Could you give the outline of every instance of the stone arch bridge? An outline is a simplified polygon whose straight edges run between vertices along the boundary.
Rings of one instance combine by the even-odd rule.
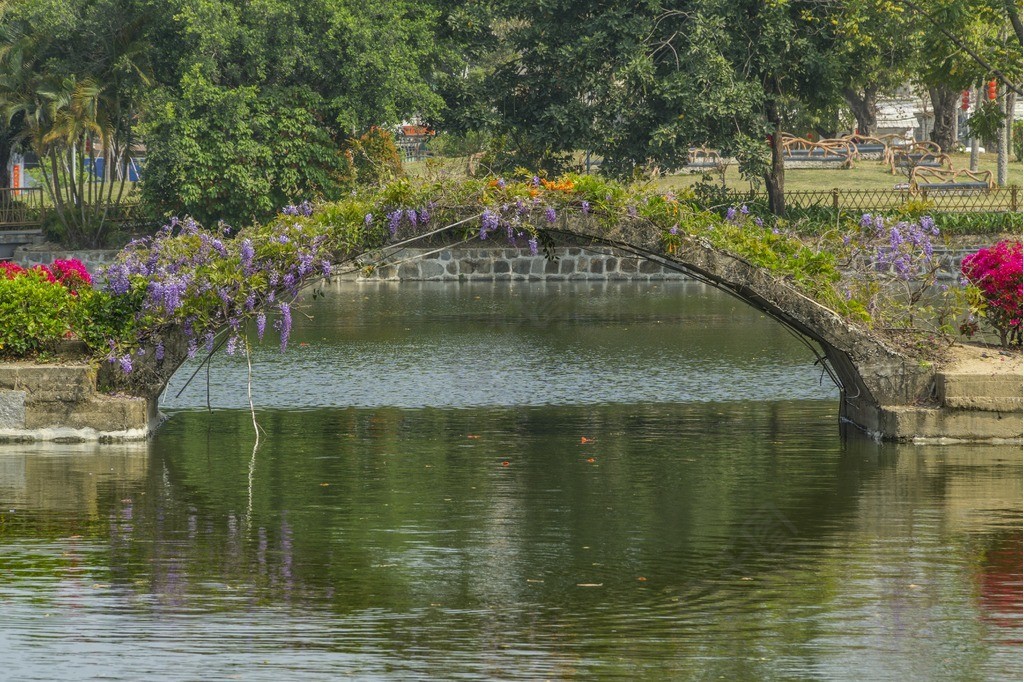
[[[653,225],[635,225],[609,233],[582,221],[566,220],[544,231],[552,244],[590,245],[610,247],[685,274],[732,295],[778,321],[804,339],[840,389],[840,420],[879,438],[906,440],[918,437],[947,437],[948,411],[942,407],[935,366],[908,354],[890,339],[827,308],[778,275],[698,239],[690,238],[671,254],[665,252],[660,231]],[[187,357],[187,344],[180,330],[163,334],[165,351],[163,361],[157,362],[150,351],[127,378],[105,363],[100,372],[100,385],[148,399],[150,416],[156,418],[156,403],[167,382]],[[353,270],[376,258],[387,258],[389,249],[402,248],[418,240],[412,239],[377,250],[346,254],[338,259],[333,271]],[[476,240],[475,233],[453,227],[430,234],[429,247],[448,248]]]

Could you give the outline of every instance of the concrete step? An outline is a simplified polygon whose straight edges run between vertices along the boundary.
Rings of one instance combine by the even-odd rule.
[[[954,409],[1020,413],[1024,406],[1024,379],[1022,373],[1022,357],[1019,350],[1001,349],[991,346],[959,345],[953,348],[953,360],[937,368],[935,378],[936,396],[941,406]]]
[[[1019,411],[1024,409],[1024,383],[1020,374],[990,374],[948,373],[942,372],[935,375],[937,396],[941,404],[946,407],[960,409],[994,411]]]
[[[990,410],[973,410],[908,406],[887,406],[879,409],[879,431],[889,438],[904,441],[962,441],[1019,442],[1024,435],[1024,423],[1020,410],[1007,412]]]

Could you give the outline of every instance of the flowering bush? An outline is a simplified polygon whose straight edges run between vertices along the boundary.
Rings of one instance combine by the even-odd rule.
[[[984,248],[964,258],[961,264],[961,271],[967,283],[977,288],[982,298],[982,304],[975,308],[998,334],[1002,345],[1021,342],[1022,308],[1022,242],[1002,241],[989,248]],[[970,318],[961,329],[970,336],[976,331],[976,326]]]
[[[940,264],[934,253],[934,241],[940,237],[940,231],[931,216],[923,215],[915,219],[890,218],[882,215],[864,214],[854,230],[850,231],[842,237],[845,253],[843,267],[845,274],[842,285],[844,297],[861,302],[874,328],[926,331],[933,335],[953,332],[948,320],[956,315],[954,295],[945,287],[937,287]]]
[[[38,265],[29,270],[10,262],[0,263],[0,342],[0,357],[24,357],[48,350],[57,342],[66,338],[79,338],[93,344],[106,344],[108,337],[119,330],[123,334],[127,328],[123,325],[110,325],[106,323],[107,318],[98,307],[100,300],[107,298],[91,289],[91,276],[79,260],[57,260],[50,266]]]
[[[331,252],[326,246],[327,236],[307,218],[313,211],[308,205],[288,208],[277,221],[229,239],[226,228],[216,232],[202,229],[195,221],[173,219],[155,235],[131,242],[120,254],[118,260],[104,271],[107,292],[116,297],[137,296],[139,303],[135,318],[140,336],[121,343],[111,338],[106,358],[129,373],[133,367],[132,357],[141,343],[150,342],[158,356],[162,355],[162,331],[173,326],[183,330],[188,342],[188,357],[193,357],[201,346],[212,352],[217,331],[227,326],[226,349],[232,355],[242,340],[244,323],[254,319],[260,339],[264,334],[267,308],[280,312],[276,326],[280,332],[282,351],[286,347],[291,324],[290,302],[308,278],[330,276]]]

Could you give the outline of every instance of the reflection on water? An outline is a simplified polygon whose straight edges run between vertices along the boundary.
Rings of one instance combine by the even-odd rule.
[[[367,391],[376,406],[262,410],[263,443],[252,460],[252,427],[247,410],[178,410],[150,443],[122,446],[11,445],[0,448],[0,647],[11,679],[148,678],[552,678],[581,677],[771,679],[1019,679],[1021,675],[1021,453],[1017,447],[883,445],[837,437],[834,400],[791,400],[781,392],[764,401],[708,399],[589,403],[546,398],[541,405],[400,408]],[[766,352],[797,378],[806,352],[758,318],[722,316],[716,327],[741,376],[755,376]],[[344,324],[331,304],[314,310],[317,325],[361,328],[362,343],[394,344],[390,312],[376,331],[370,313],[348,310]],[[634,350],[635,336],[582,323],[532,338],[531,348],[566,334],[604,339],[607,358]],[[628,313],[645,329],[664,314],[625,294],[607,297],[605,318]],[[427,294],[410,297],[409,329],[434,326],[443,306]],[[713,343],[666,367],[670,377],[682,366],[715,366]],[[313,365],[296,360],[287,390],[320,380]],[[423,333],[457,347],[463,334],[459,325]],[[211,385],[230,386],[232,366],[227,361],[211,374]],[[265,403],[285,403],[288,398],[266,387]],[[342,369],[351,380],[364,381],[351,364]],[[711,372],[702,380],[713,387],[722,377]]]

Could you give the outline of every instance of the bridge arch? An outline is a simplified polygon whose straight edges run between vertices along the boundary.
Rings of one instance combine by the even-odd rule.
[[[659,230],[653,225],[631,225],[629,230],[604,230],[593,222],[570,217],[544,230],[550,244],[586,245],[610,247],[688,275],[738,299],[778,321],[806,341],[840,389],[840,417],[872,434],[885,435],[884,412],[889,407],[921,404],[930,398],[934,381],[933,367],[907,355],[882,335],[844,317],[804,294],[791,282],[732,253],[724,251],[699,238],[684,238],[680,246],[667,254]],[[156,403],[171,377],[188,358],[188,344],[182,329],[161,329],[163,356],[158,362],[155,353],[145,352],[132,375],[126,377],[108,364],[101,369],[101,384],[151,400],[151,414],[156,415]],[[346,253],[332,266],[335,273],[351,271],[382,260],[419,239],[412,239],[375,249]],[[474,236],[457,224],[429,233],[430,246],[444,249],[473,242]]]

